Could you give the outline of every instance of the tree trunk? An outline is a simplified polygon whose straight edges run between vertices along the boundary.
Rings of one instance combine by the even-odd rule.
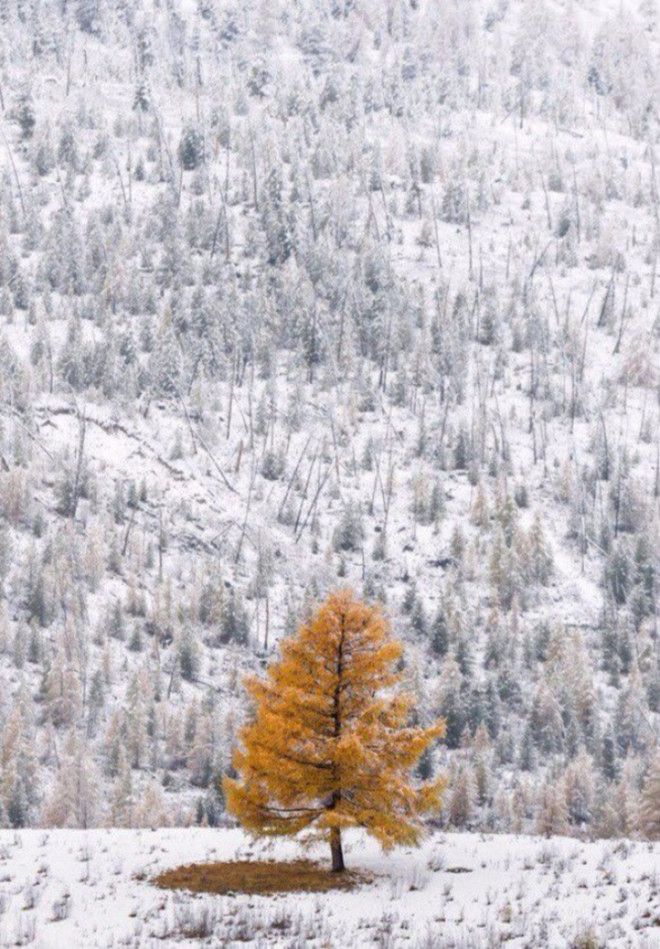
[[[345,868],[342,846],[341,839],[341,833],[340,828],[334,827],[330,829],[330,839],[332,862],[332,872],[343,872]]]

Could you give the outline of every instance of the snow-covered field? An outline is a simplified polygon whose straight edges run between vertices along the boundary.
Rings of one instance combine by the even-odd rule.
[[[118,946],[160,946],[187,942],[216,946],[242,945],[335,946],[493,947],[503,944],[520,947],[658,946],[660,938],[660,846],[649,843],[611,840],[585,843],[565,838],[546,840],[531,837],[458,834],[434,834],[417,850],[402,849],[384,856],[376,845],[359,837],[349,838],[348,865],[374,874],[374,882],[352,892],[271,897],[216,897],[161,891],[148,882],[160,871],[183,863],[238,858],[293,858],[301,849],[291,842],[255,845],[238,830],[194,829],[61,831],[0,831],[0,946],[32,944],[43,949]],[[327,860],[324,847],[317,856]]]

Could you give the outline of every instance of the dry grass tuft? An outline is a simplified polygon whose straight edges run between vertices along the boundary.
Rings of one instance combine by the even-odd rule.
[[[186,865],[166,871],[152,881],[161,888],[204,893],[227,894],[231,893],[266,894],[297,892],[324,892],[337,889],[348,890],[370,881],[369,876],[353,871],[346,871],[340,874],[334,873],[308,860],[299,860],[290,862],[238,861]]]

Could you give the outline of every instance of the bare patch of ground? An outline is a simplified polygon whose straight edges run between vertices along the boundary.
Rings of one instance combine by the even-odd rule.
[[[310,860],[298,860],[289,862],[251,861],[234,861],[186,865],[165,871],[152,881],[161,888],[184,890],[201,893],[227,894],[231,893],[266,894],[297,892],[326,892],[332,890],[350,890],[371,880],[367,875],[348,870],[341,873],[334,873]]]

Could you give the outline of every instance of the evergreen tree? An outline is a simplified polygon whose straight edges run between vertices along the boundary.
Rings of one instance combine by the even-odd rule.
[[[333,536],[333,544],[335,551],[353,551],[360,548],[364,539],[364,529],[360,512],[356,505],[347,505],[340,519]]]
[[[444,609],[441,604],[436,613],[431,628],[431,647],[436,656],[442,657],[447,654],[449,646],[449,631]]]
[[[290,255],[293,248],[289,225],[284,208],[283,183],[278,169],[274,167],[269,173],[264,184],[263,194],[261,204],[261,219],[266,241],[267,262],[272,266],[280,265],[286,261]]]
[[[560,706],[556,698],[546,683],[542,683],[537,690],[534,698],[529,722],[533,739],[536,746],[543,754],[550,754],[561,750],[564,743],[564,724]]]
[[[459,747],[466,722],[466,712],[463,691],[463,679],[457,662],[454,657],[449,657],[443,665],[440,681],[440,694],[439,711],[445,721],[446,729],[446,743],[448,748],[454,749]]]
[[[605,584],[617,604],[622,604],[626,602],[632,583],[632,569],[629,555],[625,543],[618,543],[607,558],[605,569]]]
[[[32,99],[29,93],[24,93],[20,98],[17,104],[15,112],[17,122],[20,128],[23,140],[31,139],[33,135],[36,121]]]
[[[188,626],[181,636],[179,641],[178,652],[178,658],[179,666],[182,678],[188,681],[194,681],[199,672],[200,662],[199,649],[191,629]]]
[[[615,740],[609,729],[603,737],[602,746],[602,760],[601,765],[603,774],[606,779],[611,782],[617,778],[618,774],[618,770]]]
[[[553,559],[552,554],[547,544],[541,522],[540,516],[537,511],[528,536],[528,559],[527,570],[533,581],[543,586],[547,585],[552,576],[553,570]]]
[[[189,171],[195,170],[201,166],[204,160],[205,150],[205,145],[203,132],[197,126],[189,125],[185,129],[181,137],[178,154],[182,166],[184,170]]]
[[[248,642],[249,624],[247,613],[240,597],[233,587],[224,598],[222,602],[219,643],[234,643],[238,645],[244,645]]]
[[[102,0],[77,0],[76,9],[76,17],[79,28],[84,32],[94,35],[99,35],[101,28],[101,6]]]

